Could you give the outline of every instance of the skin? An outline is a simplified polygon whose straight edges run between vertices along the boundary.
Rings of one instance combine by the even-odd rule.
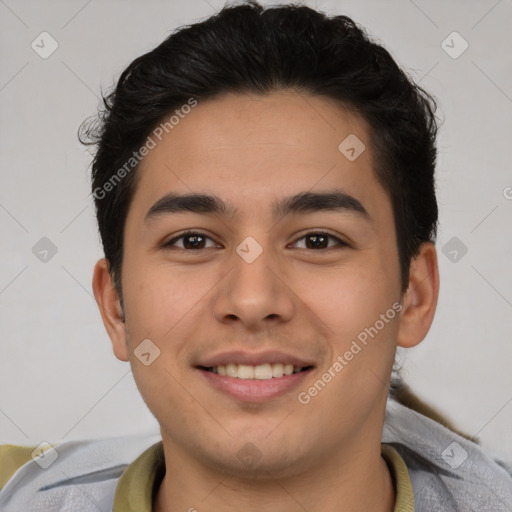
[[[153,504],[156,512],[185,510],[216,511],[314,511],[366,510],[388,512],[394,509],[395,495],[388,468],[379,451],[391,370],[397,345],[410,348],[422,341],[431,326],[437,302],[439,279],[435,245],[425,242],[411,264],[409,289],[402,296],[397,243],[390,199],[375,175],[367,125],[362,119],[328,99],[280,90],[266,96],[226,94],[214,100],[200,102],[144,159],[138,172],[140,179],[126,220],[122,280],[126,323],[122,323],[120,301],[113,287],[105,259],[98,260],[94,270],[93,290],[117,359],[130,362],[140,394],[160,424],[167,471]],[[266,349],[280,349],[314,363],[315,368],[299,388],[259,404],[246,404],[214,389],[194,366],[200,357],[234,349],[256,352]],[[353,212],[319,211],[290,215],[277,222],[271,216],[272,201],[301,192],[325,192],[338,188],[358,199],[370,214],[370,222]],[[144,216],[153,204],[168,192],[183,194],[193,192],[214,193],[238,209],[233,218],[197,213],[162,214],[145,225]],[[404,308],[305,406],[297,401],[297,394],[313,385],[364,329],[372,325],[398,300]],[[337,148],[349,134],[356,134],[367,148],[355,161],[349,161]],[[138,345],[147,337],[162,351],[150,366],[143,365],[133,354]],[[249,265],[235,250],[248,235],[254,238],[264,251]],[[207,235],[201,250],[190,248],[190,239],[179,239],[173,248],[160,246],[191,228]],[[315,248],[306,234],[326,232],[349,245],[340,245],[332,238],[328,248]],[[236,455],[249,442],[260,459],[249,466]]]

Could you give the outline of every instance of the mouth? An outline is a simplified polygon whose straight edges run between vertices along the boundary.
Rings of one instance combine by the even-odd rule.
[[[219,353],[202,358],[193,365],[210,389],[241,402],[260,403],[280,396],[284,396],[300,385],[304,386],[304,382],[312,373],[316,367],[311,360],[303,359],[296,355],[278,350],[269,350],[257,352],[249,352],[245,350],[230,350],[232,351]]]
[[[198,368],[204,371],[219,375],[220,376],[248,380],[263,380],[278,379],[283,377],[310,371],[314,367],[310,365],[304,366],[298,366],[288,363],[267,363],[256,365],[230,363],[228,364],[220,364],[216,366],[209,367],[203,366],[198,366]]]
[[[304,380],[314,371],[315,366],[295,360],[295,365],[288,361],[279,362],[277,355],[272,362],[262,362],[265,360],[251,361],[257,364],[250,364],[246,361],[240,363],[232,360],[224,363],[219,361],[211,362],[212,366],[199,365],[195,367],[203,377],[207,385],[213,390],[240,402],[256,404],[266,402],[275,398],[285,396],[294,389],[304,385]]]

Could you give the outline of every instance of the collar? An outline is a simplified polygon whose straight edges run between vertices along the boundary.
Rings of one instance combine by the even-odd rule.
[[[165,474],[165,461],[162,441],[159,441],[148,448],[124,471],[116,487],[112,512],[152,512],[153,500]],[[405,462],[397,451],[389,444],[381,443],[381,453],[390,470],[395,489],[396,499],[394,512],[414,512],[414,496],[411,482]]]

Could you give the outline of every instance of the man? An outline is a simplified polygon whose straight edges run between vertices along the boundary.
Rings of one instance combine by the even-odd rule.
[[[301,5],[266,9],[254,2],[222,10],[218,15],[174,33],[153,51],[134,60],[121,76],[114,92],[107,99],[99,130],[83,133],[97,144],[92,187],[105,256],[95,265],[93,290],[116,357],[130,363],[139,391],[160,425],[161,440],[119,439],[57,445],[58,459],[44,472],[33,460],[22,466],[0,491],[2,510],[32,510],[194,511],[385,511],[512,510],[512,476],[472,443],[388,397],[396,347],[414,347],[426,337],[436,310],[439,280],[435,243],[437,212],[434,183],[436,125],[434,100],[406,77],[385,49],[374,43],[346,16],[329,17]]]

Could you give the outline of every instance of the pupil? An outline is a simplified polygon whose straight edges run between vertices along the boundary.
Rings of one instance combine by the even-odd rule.
[[[326,245],[322,242],[325,242],[327,238],[328,237],[326,237],[322,235],[309,235],[308,238],[308,240],[313,241],[313,247],[317,248],[318,247],[321,245]]]
[[[203,237],[199,235],[189,235],[184,239],[185,241],[185,246],[190,246],[194,248],[198,248],[198,245],[201,244],[202,240],[201,240]],[[190,242],[191,240],[195,240],[195,242]]]

